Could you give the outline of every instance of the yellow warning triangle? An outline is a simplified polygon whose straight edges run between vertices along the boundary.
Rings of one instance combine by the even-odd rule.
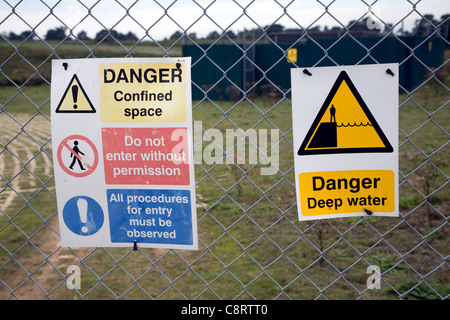
[[[77,76],[75,74],[71,80],[55,112],[58,113],[95,113],[96,111],[88,97]]]
[[[384,134],[354,85],[345,71],[342,71],[338,77],[314,121],[298,151],[298,155],[348,153],[392,152],[393,148]]]

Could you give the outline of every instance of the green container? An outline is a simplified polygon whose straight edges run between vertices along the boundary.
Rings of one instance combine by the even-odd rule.
[[[340,38],[326,39],[312,39],[304,37],[291,44],[284,43],[280,44],[273,43],[263,44],[254,43],[245,47],[235,44],[193,45],[183,45],[183,56],[192,56],[192,63],[193,99],[199,99],[208,98],[212,100],[236,100],[244,94],[254,93],[263,95],[269,93],[281,96],[290,93],[290,69],[324,66],[371,64],[382,63],[399,63],[399,71],[400,93],[409,92],[424,82],[430,75],[433,69],[438,68],[443,62],[445,46],[444,40],[438,37],[367,37],[357,38],[346,35]],[[287,51],[295,48],[297,52],[295,64],[287,58]]]

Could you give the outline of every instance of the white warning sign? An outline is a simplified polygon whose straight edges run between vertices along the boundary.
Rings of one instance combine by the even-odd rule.
[[[327,67],[308,68],[306,73],[301,69],[291,69],[295,175],[295,180],[299,220],[305,220],[372,215],[398,217],[398,64]]]

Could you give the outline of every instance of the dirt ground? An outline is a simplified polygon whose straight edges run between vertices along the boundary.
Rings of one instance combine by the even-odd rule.
[[[0,119],[2,124],[0,128],[0,137],[3,151],[0,155],[0,172],[5,180],[1,180],[0,209],[2,214],[0,225],[1,230],[12,227],[20,229],[21,225],[14,219],[27,209],[26,199],[34,199],[39,197],[41,193],[55,192],[54,182],[50,181],[43,186],[40,180],[50,179],[53,174],[50,121],[40,114],[34,116],[26,114],[18,114],[13,117],[1,112]],[[56,215],[56,201],[52,201],[51,196],[49,203],[43,203],[40,207],[34,209],[43,216],[42,226],[36,226],[38,231],[33,234],[25,233],[28,237],[22,237],[18,240],[11,236],[8,243],[2,244],[10,251],[0,250],[0,299],[45,299],[47,294],[55,285],[54,281],[48,278],[63,279],[68,265],[79,263],[79,259],[73,252],[60,246],[59,228]]]

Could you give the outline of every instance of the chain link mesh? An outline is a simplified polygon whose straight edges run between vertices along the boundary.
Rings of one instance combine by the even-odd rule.
[[[335,1],[309,1],[316,13],[307,15],[294,10],[297,1],[191,1],[188,6],[186,1],[72,1],[68,10],[66,1],[40,0],[40,16],[30,15],[26,1],[5,0],[1,3],[0,27],[18,26],[26,31],[18,35],[4,31],[0,35],[0,213],[0,299],[448,299],[450,291],[448,263],[449,215],[450,206],[449,173],[449,14],[438,20],[426,13],[426,2],[403,1],[397,21],[387,21],[383,10],[375,11],[379,2],[355,1],[346,9],[356,13],[354,19],[347,23]],[[193,90],[198,94],[193,103],[194,126],[202,137],[193,148],[197,155],[210,145],[224,154],[216,163],[196,162],[199,251],[115,248],[62,248],[60,244],[50,132],[50,63],[52,59],[73,58],[158,56],[181,56],[186,45],[201,52],[193,62]],[[282,62],[301,68],[304,56],[299,51],[299,62],[287,58],[289,50],[308,41],[316,50],[309,66],[342,65],[337,48],[349,40],[356,49],[343,54],[355,57],[355,64],[384,62],[378,51],[388,39],[407,53],[400,58],[400,51],[384,52],[405,70],[405,79],[413,76],[413,68],[419,68],[424,74],[414,86],[401,81],[400,90],[400,218],[354,218],[298,222],[295,200],[290,88],[280,85],[274,74]],[[242,144],[252,144],[249,139],[237,141],[231,149],[225,148],[209,134],[214,130],[240,129],[275,129],[280,139],[267,150],[257,150],[266,156],[278,152],[279,162],[273,175],[261,175],[260,171],[267,163],[264,158],[253,165],[229,155]],[[368,286],[369,266],[378,266],[381,274],[379,290]],[[256,48],[260,43],[271,47],[271,64],[264,67]],[[333,35],[328,41],[321,41],[317,27],[322,24],[338,25],[333,29],[321,30]],[[374,42],[366,42],[360,35],[373,29],[383,28]],[[219,76],[206,84],[194,77],[210,70]],[[80,285],[68,288],[75,275],[67,270],[69,266],[79,267]],[[80,32],[88,25],[104,31],[92,39]],[[45,31],[55,24],[60,26],[64,36],[53,38]],[[443,48],[444,56],[432,62],[429,58],[436,46]],[[160,40],[160,33],[168,27],[175,30],[169,39]],[[225,48],[237,49],[237,55],[219,55],[216,51]],[[212,32],[200,39],[195,32],[201,25]],[[404,23],[417,20],[414,30],[404,31]],[[286,44],[279,40],[283,34],[295,37]],[[133,30],[134,37],[124,37],[123,29]],[[279,30],[279,25],[291,25],[293,30]],[[261,20],[261,12],[271,20]]]

